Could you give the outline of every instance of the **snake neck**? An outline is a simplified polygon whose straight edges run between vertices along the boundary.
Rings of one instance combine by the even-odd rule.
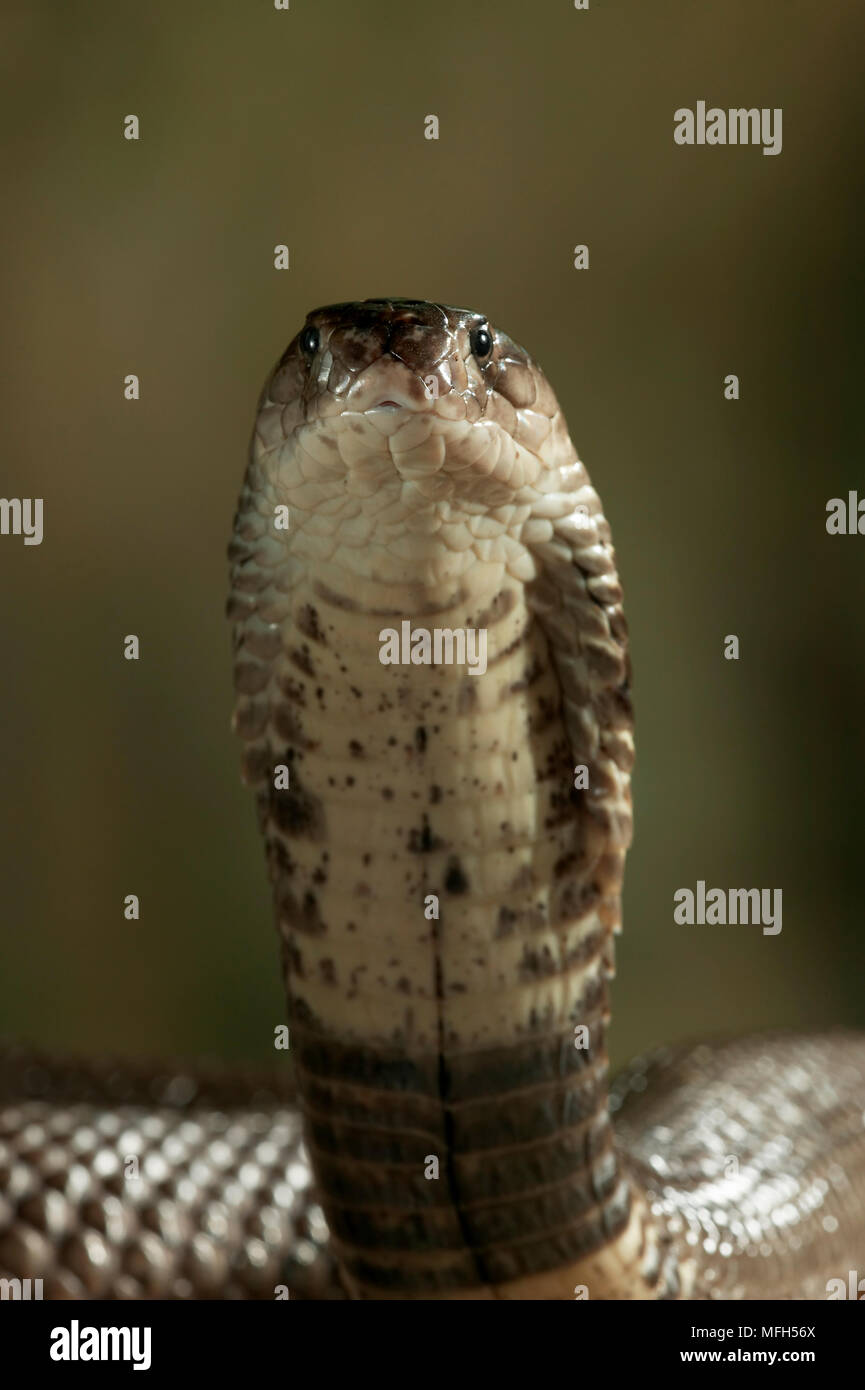
[[[263,391],[233,550],[238,730],[247,742],[247,778],[256,784],[276,903],[300,1092],[313,1167],[345,1280],[358,1297],[568,1297],[587,1282],[589,1296],[654,1296],[670,1284],[646,1203],[618,1162],[608,1113],[606,1027],[624,855],[630,836],[631,716],[625,621],[607,524],[544,374],[522,349],[469,311],[409,302],[374,301],[313,311]],[[475,661],[443,658],[436,643],[459,633]],[[268,521],[281,508],[291,510],[291,534],[280,538]]]
[[[513,581],[501,565],[476,563],[464,575],[415,595],[411,618],[393,607],[393,591],[317,566],[296,579],[278,649],[273,641],[268,677],[290,786],[268,786],[262,805],[307,1145],[347,1286],[357,1297],[555,1297],[659,1296],[674,1283],[645,1204],[619,1164],[608,1111],[607,1028],[620,869],[579,790],[562,725],[562,696],[546,638],[531,609],[531,588]],[[485,632],[485,669],[411,661],[421,632]],[[399,637],[397,662],[381,663],[389,632]]]

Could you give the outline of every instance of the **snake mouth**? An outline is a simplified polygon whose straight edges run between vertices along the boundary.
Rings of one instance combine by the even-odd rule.
[[[386,399],[376,403],[368,408],[369,410],[384,409],[400,409],[409,408],[404,404],[391,399]]]

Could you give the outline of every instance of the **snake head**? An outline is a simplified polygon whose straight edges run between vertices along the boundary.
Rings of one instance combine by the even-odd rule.
[[[312,510],[360,503],[367,516],[376,515],[376,539],[387,544],[390,521],[403,541],[414,517],[419,530],[432,529],[448,506],[475,508],[490,517],[494,509],[515,505],[521,489],[535,484],[547,465],[544,455],[560,459],[569,445],[563,417],[544,374],[528,353],[480,312],[408,299],[374,299],[313,309],[277,364],[263,391],[253,445],[253,462],[261,465],[276,492],[296,512],[299,525]]]
[[[496,418],[498,401],[502,402],[501,424],[510,431],[516,422],[505,408],[549,410],[555,403],[551,392],[543,392],[544,379],[527,352],[489,322],[485,315],[466,309],[406,299],[379,299],[338,304],[313,310],[279,362],[272,383],[280,393],[286,390],[302,402],[307,422],[341,413],[404,409],[475,422],[490,413]]]

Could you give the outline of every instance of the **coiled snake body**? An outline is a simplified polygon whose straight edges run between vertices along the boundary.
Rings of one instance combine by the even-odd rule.
[[[531,357],[477,313],[421,301],[375,300],[314,310],[270,376],[261,399],[231,550],[237,728],[267,850],[285,977],[297,1094],[286,1080],[63,1064],[39,1056],[8,1055],[0,1077],[0,1273],[44,1280],[46,1297],[273,1297],[277,1285],[299,1298],[826,1298],[827,1282],[861,1265],[865,1227],[865,1040],[851,1036],[777,1037],[677,1048],[634,1063],[609,1091],[605,1037],[624,855],[630,838],[631,716],[626,628],[608,526],[549,384]]]

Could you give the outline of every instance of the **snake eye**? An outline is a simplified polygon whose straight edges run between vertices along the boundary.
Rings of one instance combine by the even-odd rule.
[[[492,336],[486,327],[482,326],[473,329],[470,335],[470,345],[472,353],[478,361],[488,357],[492,350],[493,344]]]
[[[303,331],[300,337],[300,346],[301,350],[307,357],[311,358],[318,349],[320,341],[320,336],[318,330],[313,327],[307,327]]]

